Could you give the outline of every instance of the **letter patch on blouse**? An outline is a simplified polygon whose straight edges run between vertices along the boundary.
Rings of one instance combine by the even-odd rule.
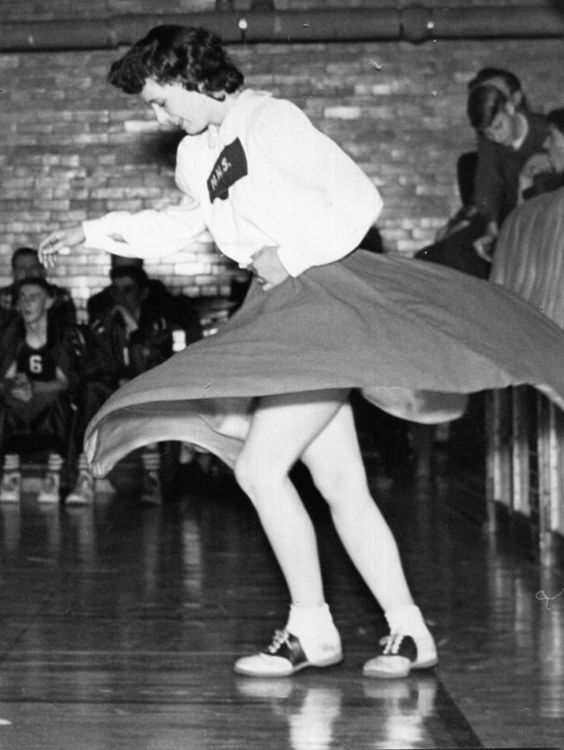
[[[207,185],[211,203],[217,198],[225,201],[228,197],[228,191],[230,187],[240,179],[248,174],[246,155],[240,141],[237,137],[232,143],[224,147],[215,163],[207,180]]]

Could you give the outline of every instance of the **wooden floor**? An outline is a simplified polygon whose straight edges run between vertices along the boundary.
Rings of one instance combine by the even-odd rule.
[[[249,503],[236,490],[227,472],[211,480],[192,466],[181,471],[162,508],[141,508],[131,474],[114,474],[118,495],[98,498],[94,508],[39,507],[32,493],[26,495],[20,507],[0,505],[2,606],[0,612],[0,748],[12,750],[241,750],[359,750],[394,748],[564,747],[564,576],[561,570],[542,570],[522,552],[482,532],[483,498],[479,479],[445,469],[429,493],[407,481],[383,488],[368,458],[376,499],[397,534],[412,588],[441,646],[439,668],[401,681],[364,680],[360,670],[384,629],[384,620],[345,557],[320,500],[308,488],[307,479],[298,477],[317,525],[326,574],[327,594],[347,650],[344,664],[327,670],[303,672],[291,679],[249,681],[231,673],[235,658],[265,645],[273,630],[283,624],[287,605],[285,589]]]

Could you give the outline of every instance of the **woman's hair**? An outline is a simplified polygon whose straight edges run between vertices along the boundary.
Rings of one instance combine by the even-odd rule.
[[[552,109],[548,114],[547,117],[548,122],[561,132],[564,134],[564,108]]]
[[[484,84],[471,91],[468,98],[467,111],[472,127],[479,131],[484,131],[491,125],[497,116],[509,102],[508,97],[498,88],[492,85],[488,85]]]
[[[133,45],[123,57],[113,63],[108,74],[108,82],[129,94],[139,94],[149,78],[160,84],[179,82],[188,90],[211,94],[219,92],[232,93],[242,86],[244,77],[228,56],[219,36],[200,27],[185,27],[177,25],[162,25],[154,28],[144,37]]]

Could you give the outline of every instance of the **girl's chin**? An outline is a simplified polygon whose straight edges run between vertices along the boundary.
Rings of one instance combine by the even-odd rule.
[[[184,132],[188,135],[192,135],[193,136],[201,134],[207,130],[207,126],[202,127],[198,128],[198,127],[191,124],[185,125],[183,127]]]

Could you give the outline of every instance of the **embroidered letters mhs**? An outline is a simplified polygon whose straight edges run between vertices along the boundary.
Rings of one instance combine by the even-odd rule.
[[[240,179],[248,174],[246,155],[240,141],[237,137],[232,143],[227,145],[221,152],[217,159],[207,180],[207,185],[211,204],[217,198],[225,201],[228,197],[228,191],[231,186]]]

